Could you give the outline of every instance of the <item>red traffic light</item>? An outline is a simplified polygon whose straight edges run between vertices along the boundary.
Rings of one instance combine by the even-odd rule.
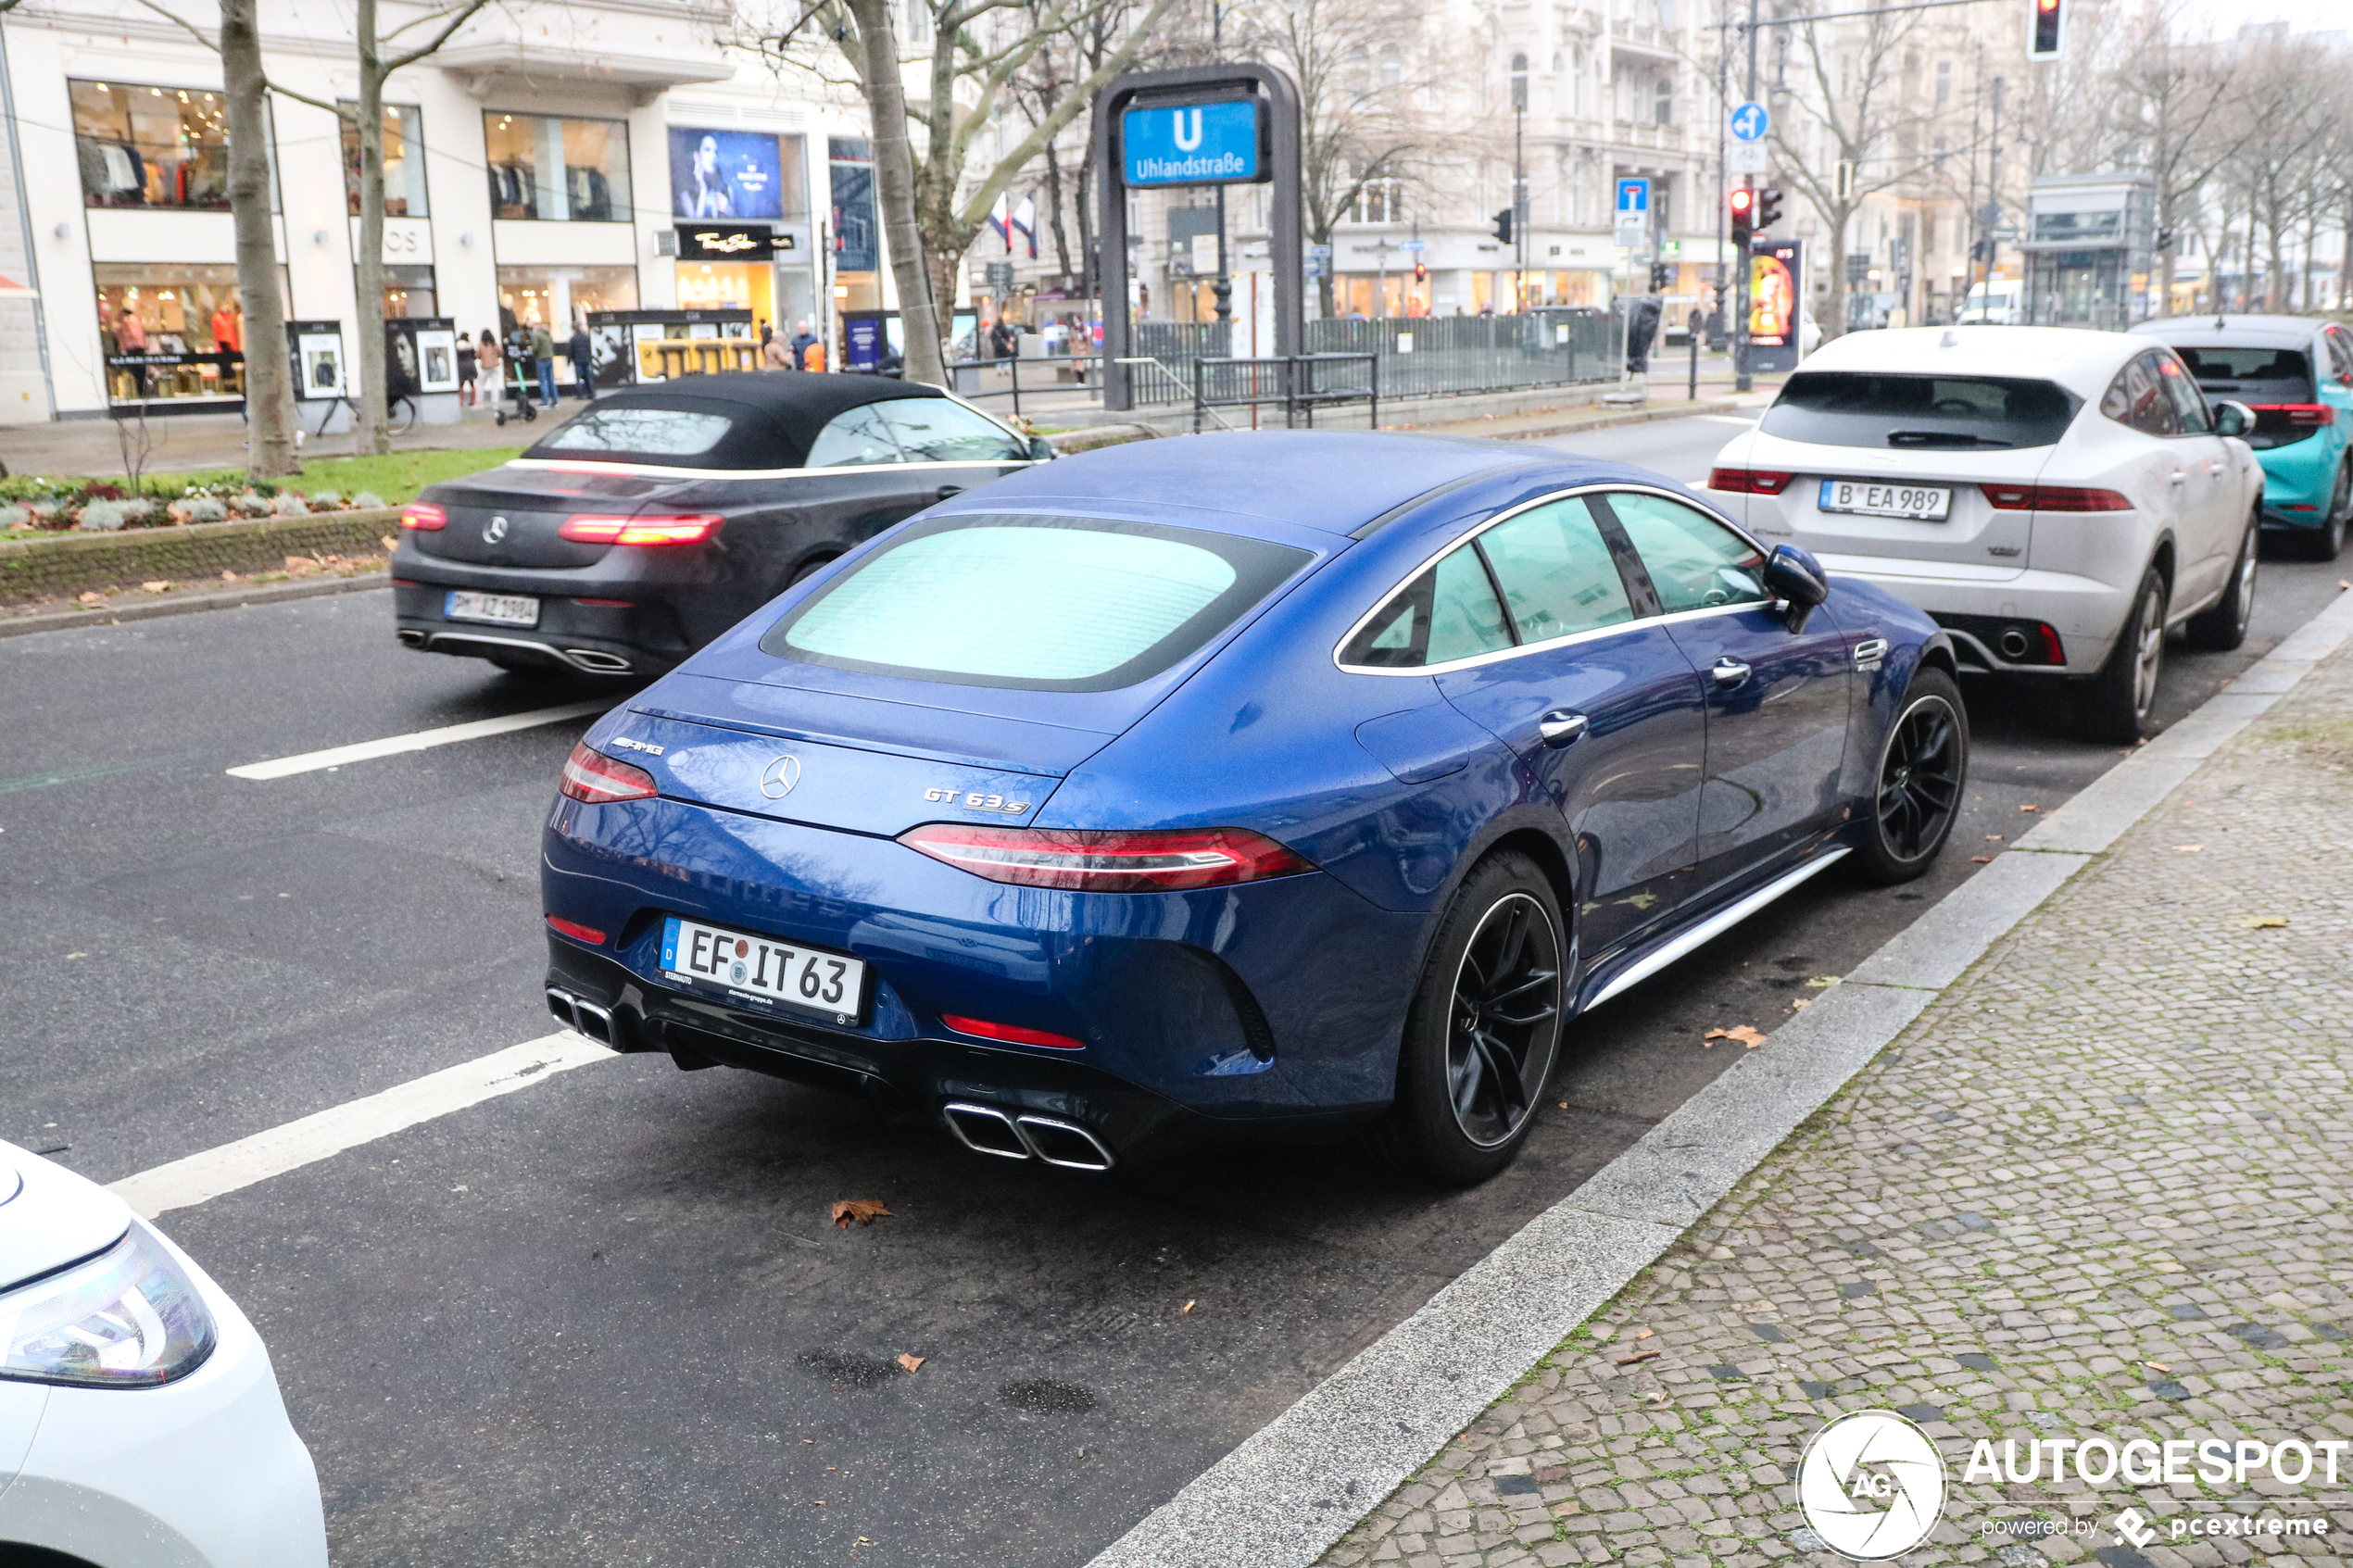
[[[2033,0],[2029,56],[2034,59],[2057,58],[2061,52],[2062,0]]]
[[[1736,245],[1745,246],[1753,234],[1755,193],[1747,186],[1730,191],[1729,198],[1730,238]]]
[[[1744,188],[1733,190],[1730,196],[1731,210],[1737,214],[1745,214],[1753,208],[1754,195],[1751,191]]]

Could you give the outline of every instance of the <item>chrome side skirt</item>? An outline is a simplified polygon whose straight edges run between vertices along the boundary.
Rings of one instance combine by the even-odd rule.
[[[1815,857],[1723,910],[1629,967],[1584,1006],[1594,1008],[1671,964],[1824,871],[1852,851],[1843,845]]]

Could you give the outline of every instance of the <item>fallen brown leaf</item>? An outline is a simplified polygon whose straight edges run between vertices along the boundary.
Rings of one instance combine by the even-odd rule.
[[[1706,1031],[1703,1036],[1704,1046],[1719,1039],[1734,1040],[1751,1048],[1763,1045],[1767,1037],[1751,1026],[1744,1024],[1730,1028],[1717,1028]]]
[[[94,592],[84,592],[77,596],[77,602],[87,604],[96,604],[104,602],[104,596]]]
[[[1802,1010],[1812,1005],[1812,998],[1797,998],[1789,1003],[1790,1010]]]
[[[2021,804],[2019,808],[2019,811],[2031,813],[2038,812],[2043,809],[2037,804]]]
[[[144,592],[158,595],[167,592],[176,585],[170,580],[158,580],[142,583],[141,587]]]
[[[2005,842],[2005,835],[1999,834],[1987,834],[1983,836],[1985,842]]]
[[[1656,1349],[1649,1349],[1636,1352],[1628,1356],[1617,1359],[1616,1364],[1621,1366],[1631,1365],[1658,1357],[1662,1352]]]
[[[1197,1304],[1197,1300],[1189,1300],[1180,1310],[1180,1315],[1191,1312]]]
[[[2286,927],[2290,922],[2285,917],[2267,915],[2248,915],[2239,917],[2238,923],[2249,930]]]
[[[870,1224],[876,1217],[895,1217],[884,1203],[876,1200],[857,1199],[838,1201],[832,1206],[832,1219],[837,1228],[847,1228],[853,1220],[862,1224]]]
[[[1972,863],[1982,864],[1990,863],[1994,857],[1981,855],[1969,857]]]
[[[914,1373],[924,1364],[927,1358],[916,1356],[907,1353],[901,1353],[896,1358],[897,1363],[909,1373]]]
[[[1633,1337],[1638,1341],[1654,1336],[1655,1331],[1643,1329],[1636,1332]]]
[[[396,538],[393,535],[388,534],[381,537],[380,542],[384,549],[389,552],[396,548]]]
[[[220,574],[220,580],[226,583],[234,583],[242,580],[235,571],[224,569]]]
[[[299,576],[318,572],[321,569],[320,563],[308,557],[289,555],[283,558],[283,570],[290,575]]]

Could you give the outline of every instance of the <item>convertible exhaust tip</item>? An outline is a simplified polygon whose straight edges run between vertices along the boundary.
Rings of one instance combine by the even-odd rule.
[[[951,1102],[942,1108],[943,1120],[959,1141],[975,1152],[1020,1160],[1036,1160],[1056,1168],[1091,1172],[1109,1171],[1116,1161],[1110,1149],[1094,1133],[1077,1123],[1034,1113],[1015,1112],[974,1102]]]
[[[596,673],[626,673],[631,668],[629,660],[620,656],[601,650],[574,648],[563,650],[563,657],[580,670]]]

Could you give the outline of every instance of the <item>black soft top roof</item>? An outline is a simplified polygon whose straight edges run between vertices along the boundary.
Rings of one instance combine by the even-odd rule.
[[[838,414],[860,406],[896,399],[942,397],[946,394],[928,385],[870,374],[774,371],[714,373],[683,377],[669,383],[603,395],[583,412],[635,408],[681,409],[725,415],[732,426],[711,450],[691,455],[590,450],[555,445],[562,427],[526,450],[524,457],[564,461],[604,461],[718,470],[800,467],[816,435]]]

